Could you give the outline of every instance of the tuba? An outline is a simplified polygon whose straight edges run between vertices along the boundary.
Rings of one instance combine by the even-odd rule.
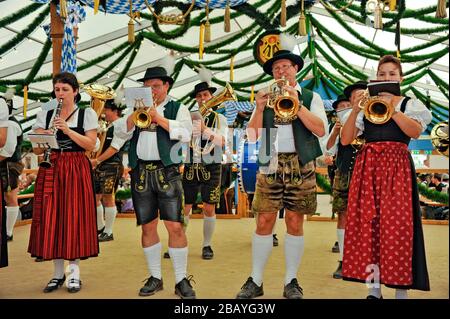
[[[432,144],[439,153],[445,156],[449,157],[449,142],[448,121],[444,121],[435,125],[432,130],[430,134]]]
[[[384,99],[378,96],[373,96],[375,97],[370,96],[369,91],[365,90],[363,99],[360,101],[359,105],[360,109],[364,110],[364,114],[367,119],[374,124],[384,124],[390,120],[395,110],[395,105],[387,103]]]
[[[103,85],[94,83],[94,84],[83,85],[82,88],[87,94],[91,96],[91,100],[90,105],[92,109],[96,112],[99,122],[98,138],[100,141],[100,146],[98,150],[90,152],[88,155],[90,159],[96,159],[100,154],[103,148],[104,143],[106,139],[107,131],[107,123],[102,117],[104,107],[106,100],[113,99],[116,95],[114,89]]]
[[[269,87],[269,98],[267,102],[267,107],[273,108],[276,116],[276,121],[279,123],[289,123],[293,121],[297,116],[300,106],[296,99],[295,99],[288,94],[290,93],[283,89],[284,86],[288,86],[290,82],[283,78],[274,81]]]
[[[237,101],[237,98],[235,94],[233,89],[229,83],[226,83],[224,90],[210,99],[199,107],[199,112],[204,120],[205,117],[209,115],[211,111],[214,107],[218,106],[227,101]],[[194,154],[198,156],[200,154],[209,154],[215,146],[211,141],[202,151],[201,142],[201,136],[194,139],[196,140],[191,140],[190,147],[194,150]]]

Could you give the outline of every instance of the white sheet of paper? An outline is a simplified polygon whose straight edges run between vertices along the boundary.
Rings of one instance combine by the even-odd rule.
[[[150,107],[153,105],[152,92],[151,88],[147,87],[136,87],[132,88],[125,88],[125,98],[126,104],[128,108],[133,109],[136,107]]]
[[[51,134],[41,134],[31,133],[29,134],[28,135],[30,141],[31,141],[33,148],[47,148],[49,147],[53,149],[59,149],[59,146],[55,135]]]

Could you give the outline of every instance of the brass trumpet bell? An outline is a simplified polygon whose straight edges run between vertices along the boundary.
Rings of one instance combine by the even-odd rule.
[[[147,111],[146,109],[140,108],[133,113],[132,121],[133,120],[134,125],[142,129],[147,128],[151,125],[152,121],[152,119],[150,115]]]
[[[388,103],[383,99],[377,96],[373,97],[370,96],[368,90],[366,90],[364,98],[360,102],[359,106],[364,112],[365,116],[368,120],[374,124],[378,124],[379,125],[388,122],[391,118],[394,112],[394,105]]]
[[[288,91],[284,90],[283,87],[289,85],[289,82],[285,78],[281,78],[283,79],[275,80],[269,87],[269,98],[267,104],[268,108],[273,108],[276,116],[276,121],[279,123],[289,123],[293,121],[297,116],[300,106],[297,100],[290,96]]]

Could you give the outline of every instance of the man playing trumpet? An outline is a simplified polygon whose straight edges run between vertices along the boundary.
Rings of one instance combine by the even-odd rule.
[[[123,123],[121,131],[130,140],[129,159],[132,197],[138,224],[142,226],[142,245],[146,259],[150,276],[145,284],[140,290],[139,296],[150,296],[163,289],[163,284],[161,272],[161,243],[157,232],[158,218],[162,219],[169,234],[169,252],[174,268],[176,280],[175,293],[184,299],[195,299],[195,293],[187,276],[187,261],[188,251],[186,235],[183,230],[183,196],[182,179],[179,169],[182,158],[180,142],[185,143],[190,141],[192,129],[192,120],[187,107],[169,97],[168,92],[174,81],[163,67],[153,67],[147,69],[143,78],[138,80],[152,89],[153,101],[154,106],[146,110],[153,124],[148,128],[135,127],[134,114],[129,115]]]
[[[283,296],[289,299],[299,299],[303,297],[303,292],[296,278],[301,259],[304,251],[303,228],[304,215],[315,213],[317,205],[316,194],[315,159],[322,155],[321,144],[318,137],[326,137],[327,119],[322,100],[319,95],[301,87],[297,82],[296,76],[304,64],[301,57],[286,50],[280,50],[269,60],[263,66],[264,71],[276,80],[285,78],[289,83],[280,88],[289,94],[288,101],[280,101],[281,108],[290,103],[298,105],[298,110],[290,121],[278,120],[272,105],[267,106],[267,101],[273,97],[266,91],[259,91],[256,96],[256,107],[248,124],[247,134],[251,142],[261,137],[261,145],[258,158],[260,170],[257,176],[256,188],[252,208],[257,215],[257,226],[252,243],[252,273],[237,295],[238,299],[253,298],[263,295],[263,272],[273,246],[272,230],[279,210],[284,206],[287,231],[285,238],[285,257],[286,269]]]

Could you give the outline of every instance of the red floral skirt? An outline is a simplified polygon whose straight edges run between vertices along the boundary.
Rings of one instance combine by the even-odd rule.
[[[51,159],[53,165],[50,169],[40,168],[38,174],[35,186],[33,216],[28,251],[32,257],[41,257],[46,260],[51,259],[83,259],[97,256],[99,252],[97,233],[95,196],[93,188],[92,169],[89,161],[84,152],[52,152]]]
[[[420,207],[415,204],[417,193],[414,168],[407,144],[396,142],[375,142],[366,144],[357,158],[350,185],[344,245],[343,272],[344,279],[368,282],[375,280],[380,283],[399,288],[417,288],[414,284],[416,277],[414,273],[418,267],[412,257],[424,257],[420,262],[419,268],[425,269],[426,282],[425,287],[428,283],[420,217]],[[414,236],[419,236],[420,244],[415,240]],[[415,253],[419,248],[420,254]],[[414,217],[419,214],[418,219]]]

